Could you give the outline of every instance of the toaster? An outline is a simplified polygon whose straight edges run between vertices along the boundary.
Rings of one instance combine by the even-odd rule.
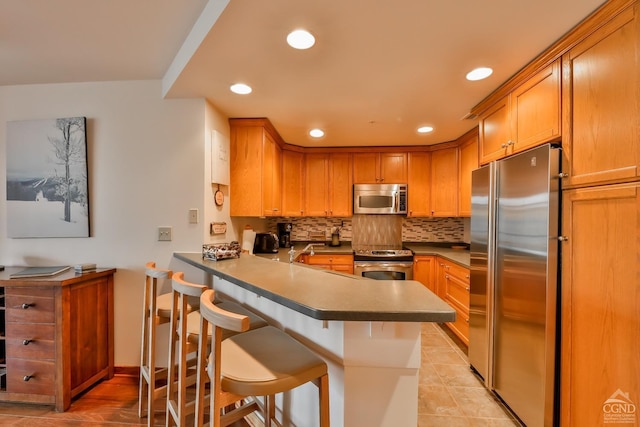
[[[278,236],[273,233],[256,233],[255,241],[254,244],[253,253],[278,253],[279,245],[278,240]]]

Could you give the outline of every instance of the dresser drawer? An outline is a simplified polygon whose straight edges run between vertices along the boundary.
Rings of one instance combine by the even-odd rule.
[[[53,290],[48,288],[23,288],[5,287],[6,321],[18,323],[54,323],[55,317],[54,309],[55,305]]]
[[[7,392],[12,393],[38,394],[41,395],[54,395],[55,387],[55,366],[53,361],[23,359],[17,358],[10,358],[7,362]]]
[[[6,325],[6,342],[7,354],[11,357],[34,359],[55,359],[55,328],[53,324],[44,324],[18,323],[8,322]]]

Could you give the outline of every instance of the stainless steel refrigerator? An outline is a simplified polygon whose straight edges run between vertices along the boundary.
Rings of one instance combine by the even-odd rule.
[[[498,395],[527,427],[554,426],[557,415],[556,403],[557,385],[557,346],[559,312],[557,308],[559,280],[558,275],[559,196],[560,150],[549,145],[544,145],[482,167],[472,172],[472,211],[470,237],[471,262],[469,360],[472,367],[482,378],[488,388]]]

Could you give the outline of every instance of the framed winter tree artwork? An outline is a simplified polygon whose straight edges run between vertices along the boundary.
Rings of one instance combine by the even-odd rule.
[[[7,235],[11,238],[89,237],[89,204],[86,123],[86,117],[72,117],[46,120],[32,120],[7,122],[6,159]]]

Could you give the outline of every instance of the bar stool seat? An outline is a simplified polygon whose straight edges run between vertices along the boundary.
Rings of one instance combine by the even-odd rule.
[[[200,296],[201,331],[213,325],[213,338],[210,357],[206,353],[207,343],[202,334],[199,342],[196,407],[196,427],[203,426],[204,417],[206,376],[210,381],[210,406],[211,426],[226,426],[257,410],[262,409],[266,426],[270,426],[275,416],[275,394],[287,391],[312,381],[319,389],[320,426],[329,427],[329,404],[328,371],[326,362],[302,344],[286,333],[272,326],[247,331],[249,327],[249,318],[225,310],[213,303],[214,291],[209,289]],[[255,398],[250,401],[246,397],[265,396],[265,405],[261,409]],[[221,410],[239,401],[243,402],[241,406],[223,414]],[[223,329],[240,332],[223,340]]]

